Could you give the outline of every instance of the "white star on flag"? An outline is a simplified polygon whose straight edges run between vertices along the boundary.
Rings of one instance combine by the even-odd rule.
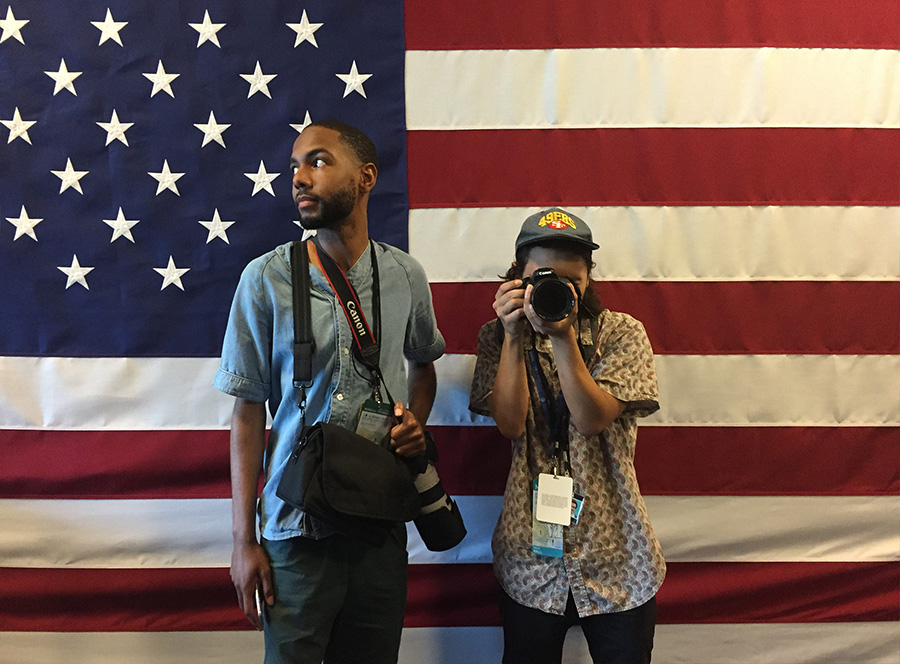
[[[91,21],[91,24],[101,31],[99,46],[111,39],[123,47],[119,32],[122,28],[128,24],[128,22],[118,22],[114,21],[109,8],[107,8],[106,16],[103,22]]]
[[[166,268],[152,268],[157,272],[163,276],[163,283],[160,289],[161,291],[173,284],[184,292],[184,288],[180,278],[191,268],[177,268],[171,255],[170,254]]]
[[[210,111],[208,122],[204,124],[194,124],[195,127],[204,133],[204,138],[201,147],[205,146],[211,141],[215,141],[224,147],[226,147],[222,134],[227,129],[232,125],[230,124],[218,124],[213,113],[214,112]]]
[[[30,144],[32,143],[28,134],[28,129],[36,123],[36,121],[28,121],[22,120],[18,107],[16,106],[12,120],[4,120],[0,121],[4,125],[11,131],[8,140],[8,144],[17,138],[21,138]]]
[[[349,74],[336,74],[337,77],[342,80],[345,84],[344,98],[354,91],[367,98],[363,87],[363,83],[370,78],[373,74],[360,74],[357,68],[357,64],[354,59]]]
[[[132,127],[134,123],[121,123],[118,118],[116,110],[113,109],[110,121],[107,123],[97,122],[96,124],[107,132],[106,146],[107,146],[114,140],[118,140],[127,146],[129,146],[125,135],[125,131]]]
[[[142,74],[154,84],[150,96],[151,98],[161,91],[165,92],[169,95],[174,98],[174,94],[171,88],[170,83],[180,76],[180,74],[170,74],[165,71],[162,61],[159,59],[156,73],[144,73]]]
[[[0,20],[0,28],[2,28],[2,35],[0,35],[0,44],[11,37],[23,44],[25,43],[21,33],[21,28],[27,24],[30,20],[17,20],[14,15],[11,6],[8,6],[6,17],[5,19]]]
[[[235,223],[234,221],[222,221],[217,208],[214,211],[213,219],[210,221],[198,221],[201,225],[208,229],[208,236],[206,242],[207,244],[217,237],[230,244],[226,232],[229,227]]]
[[[148,172],[149,175],[159,182],[156,193],[157,196],[166,189],[173,191],[177,195],[181,196],[176,185],[177,180],[184,176],[185,173],[171,172],[166,159],[160,172]]]
[[[291,29],[294,30],[297,34],[294,46],[295,48],[305,41],[311,43],[314,47],[318,48],[314,33],[324,24],[320,23],[310,23],[305,9],[304,8],[300,23],[289,23],[285,24]]]
[[[19,218],[8,218],[6,219],[16,227],[14,241],[19,239],[23,235],[27,235],[36,241],[38,240],[33,228],[44,219],[29,218],[24,205],[22,205]]]
[[[114,230],[110,242],[111,243],[120,237],[124,237],[134,244],[134,239],[131,233],[131,228],[140,222],[140,220],[127,220],[124,215],[122,208],[119,207],[116,219],[112,220],[102,220]]]
[[[312,123],[311,117],[309,112],[307,109],[304,120],[302,124],[289,124],[294,129],[299,133],[300,133],[308,126]]]
[[[61,184],[59,194],[63,193],[66,189],[71,187],[83,195],[80,183],[80,179],[90,172],[88,171],[75,171],[70,157],[68,158],[66,166],[63,171],[52,171],[50,172],[61,179]]]
[[[90,290],[85,278],[87,274],[92,271],[95,267],[84,267],[79,264],[77,256],[73,254],[73,259],[70,267],[58,266],[58,269],[67,275],[66,289],[77,283],[81,284],[84,288]]]
[[[83,72],[68,72],[64,59],[61,59],[59,70],[55,72],[51,71],[43,72],[55,81],[55,85],[53,94],[54,96],[64,89],[69,90],[73,95],[77,96],[73,81],[80,76]]]
[[[208,10],[205,10],[204,18],[202,23],[190,23],[188,25],[199,32],[197,48],[207,41],[212,43],[221,48],[217,35],[217,32],[227,24],[223,23],[212,23],[209,14]]]
[[[253,74],[241,74],[240,76],[250,83],[250,88],[247,97],[251,97],[257,92],[262,92],[266,97],[272,98],[268,88],[268,83],[278,75],[274,74],[269,75],[263,74],[258,60]]]
[[[278,177],[279,173],[270,173],[266,172],[264,163],[261,159],[258,171],[255,173],[245,173],[243,174],[254,182],[254,187],[251,196],[255,196],[260,190],[265,190],[273,196],[275,196],[271,183],[274,179]]]

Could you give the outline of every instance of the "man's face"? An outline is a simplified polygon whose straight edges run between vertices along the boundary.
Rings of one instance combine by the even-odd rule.
[[[298,211],[300,222],[305,229],[337,228],[348,218],[356,206],[360,196],[358,180],[361,165],[355,154],[342,142],[337,131],[315,126],[311,126],[304,130],[294,143],[291,159],[293,197]]]

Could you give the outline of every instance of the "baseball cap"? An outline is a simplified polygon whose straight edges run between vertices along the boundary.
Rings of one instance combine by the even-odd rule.
[[[600,246],[593,241],[591,230],[583,220],[561,208],[555,207],[532,214],[525,219],[516,240],[515,246],[516,250],[524,246],[558,240],[563,240],[581,243],[595,250]]]

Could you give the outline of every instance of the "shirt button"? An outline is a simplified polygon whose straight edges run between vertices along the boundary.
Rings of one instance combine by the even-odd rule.
[[[343,354],[345,355],[349,355],[349,349],[347,348],[343,348]]]
[[[343,394],[340,394],[340,393],[336,395],[337,400],[342,401],[344,397],[343,398]]]

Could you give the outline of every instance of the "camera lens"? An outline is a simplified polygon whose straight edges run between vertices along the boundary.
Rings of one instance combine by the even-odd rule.
[[[557,278],[545,278],[535,283],[531,295],[531,302],[536,314],[543,319],[552,322],[563,320],[570,314],[575,304],[574,295],[566,282]]]

